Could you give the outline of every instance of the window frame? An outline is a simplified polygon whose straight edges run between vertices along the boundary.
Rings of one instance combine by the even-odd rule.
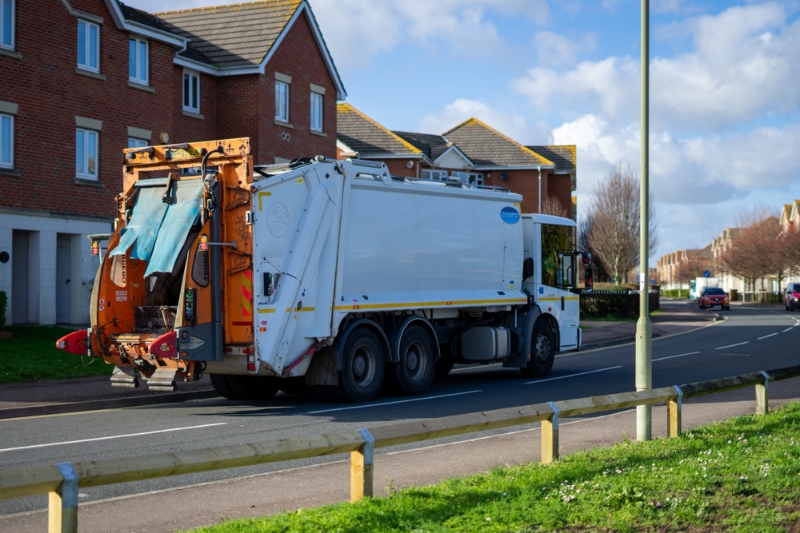
[[[196,71],[185,69],[183,72],[183,92],[182,96],[183,110],[192,113],[200,113],[201,88],[200,81],[200,74]],[[190,83],[192,79],[196,79],[196,94],[194,94],[195,102],[189,101],[187,105],[187,94],[190,101],[192,96],[191,92],[187,92],[187,77]]]
[[[421,175],[422,179],[426,179],[434,181],[446,181],[448,177],[448,171],[441,169],[422,169]]]
[[[14,115],[5,113],[0,113],[0,168],[13,169],[14,167]],[[3,147],[5,143],[5,139],[3,133],[4,129],[3,125],[6,120],[8,120],[8,130],[9,134],[8,145],[9,154],[5,154]],[[8,155],[8,163],[3,160],[5,155]]]
[[[290,84],[284,81],[279,80],[275,80],[275,115],[274,119],[277,121],[289,124],[290,115],[289,111],[290,97]],[[281,113],[282,107],[284,112],[285,113]]]
[[[0,48],[8,50],[15,50],[15,22],[16,0],[0,0]],[[10,14],[9,33],[7,36],[4,30],[6,24],[5,15],[5,10],[4,8],[7,3],[11,5]],[[9,44],[4,43],[5,38],[8,37]]]
[[[129,81],[143,85],[149,85],[149,41],[135,36],[129,36]],[[141,48],[142,44],[144,47],[144,65],[141,64],[142,59],[141,57],[142,53]],[[130,75],[132,67],[134,71],[134,75]],[[133,51],[130,50],[133,45]],[[144,72],[140,72],[142,68]]]
[[[99,25],[84,19],[78,18],[78,43],[77,50],[78,56],[77,60],[78,68],[87,71],[96,73],[100,73],[100,56],[101,58],[100,48],[101,34]],[[81,57],[81,26],[85,27],[84,43],[83,44],[85,57]],[[96,40],[94,54],[92,54],[92,29],[96,30]],[[92,57],[95,61],[96,65],[92,67],[91,63]]]
[[[323,118],[324,116],[324,95],[313,91],[310,94],[310,127],[311,131],[319,132],[323,132],[324,122]]]
[[[149,140],[129,136],[127,140],[127,148],[141,148],[149,146]]]
[[[101,132],[88,128],[76,127],[76,178],[95,181],[99,181],[99,137]],[[94,138],[94,158],[95,162],[93,174],[89,168],[89,162],[91,154],[91,148],[89,140],[93,134]],[[79,137],[83,137],[82,142],[83,153],[79,155],[79,149],[81,146]],[[79,168],[81,164],[83,158],[84,163],[83,168]]]

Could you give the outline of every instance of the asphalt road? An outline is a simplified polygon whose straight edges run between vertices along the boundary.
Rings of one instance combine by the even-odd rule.
[[[559,356],[549,377],[539,380],[526,379],[517,371],[496,365],[458,369],[445,379],[436,382],[426,396],[410,398],[380,397],[371,403],[354,405],[322,404],[303,396],[281,394],[267,403],[247,403],[213,399],[176,404],[7,420],[0,421],[0,470],[63,462],[74,462],[251,442],[268,439],[335,432],[390,423],[501,408],[525,404],[628,391],[634,389],[635,347],[630,344]],[[800,316],[774,308],[738,307],[723,313],[724,320],[698,330],[653,341],[653,388],[799,364],[796,346],[800,340]],[[316,458],[303,461],[161,479],[81,490],[80,503],[137,493],[331,461],[339,458]],[[0,502],[0,515],[47,508],[45,496]],[[382,453],[446,442],[442,440],[389,449]]]

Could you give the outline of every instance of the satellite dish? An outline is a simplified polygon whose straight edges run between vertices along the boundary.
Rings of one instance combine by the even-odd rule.
[[[501,172],[500,175],[500,179],[504,181],[508,179],[508,174],[505,172]]]

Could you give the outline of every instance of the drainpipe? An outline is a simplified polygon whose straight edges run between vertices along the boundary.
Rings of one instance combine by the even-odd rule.
[[[538,172],[538,213],[541,214],[542,210],[542,184],[541,165],[537,166]]]

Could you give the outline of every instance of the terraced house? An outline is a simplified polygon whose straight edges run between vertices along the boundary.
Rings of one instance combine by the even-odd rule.
[[[267,0],[229,6],[153,14],[135,10],[115,0],[0,0],[0,215],[0,287],[9,297],[8,323],[88,323],[88,301],[97,266],[86,235],[109,232],[115,199],[122,186],[122,148],[158,144],[250,136],[255,162],[262,164],[280,162],[307,155],[336,156],[336,101],[346,98],[345,90],[308,3],[300,0]]]
[[[464,183],[486,187],[502,187],[523,195],[522,211],[526,213],[548,213],[575,218],[576,210],[572,194],[576,189],[576,147],[572,145],[548,146],[524,146],[479,120],[472,118],[439,135],[389,130],[347,103],[339,103],[338,108],[338,135],[337,144],[338,158],[353,157],[384,162],[392,174],[443,181],[457,179]]]

